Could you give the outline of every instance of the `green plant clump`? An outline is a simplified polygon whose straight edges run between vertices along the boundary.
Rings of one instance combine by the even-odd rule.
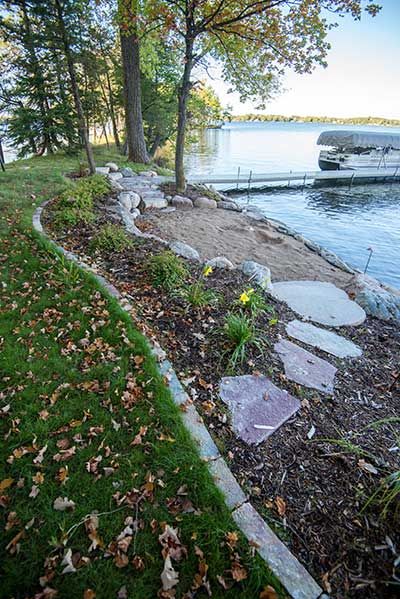
[[[132,245],[133,242],[122,228],[117,225],[109,223],[105,225],[95,234],[90,243],[90,249],[95,250],[113,252],[111,251],[119,252]]]
[[[368,500],[363,508],[362,512],[372,503],[377,504],[381,509],[381,517],[385,519],[391,506],[396,506],[397,509],[395,513],[398,513],[400,496],[400,470],[392,473],[383,479],[378,488]]]
[[[162,287],[169,291],[181,286],[184,282],[188,275],[188,271],[182,260],[171,251],[165,251],[157,255],[153,256],[147,261],[147,265],[153,284],[157,287]]]
[[[193,307],[198,308],[202,308],[208,305],[217,303],[218,298],[215,292],[209,289],[206,289],[203,281],[199,279],[199,280],[192,284],[186,287],[181,290],[181,294],[185,301]]]
[[[77,183],[66,190],[61,194],[57,203],[54,223],[56,227],[61,228],[65,226],[74,226],[81,222],[88,223],[93,222],[94,218],[93,205],[94,200],[102,197],[110,191],[110,185],[106,178],[98,174],[80,179]]]
[[[230,313],[226,316],[223,330],[224,334],[229,344],[229,351],[231,351],[230,363],[232,367],[235,367],[237,363],[242,363],[246,357],[247,348],[251,345],[260,346],[260,340],[253,322],[249,317],[242,313],[238,314]]]

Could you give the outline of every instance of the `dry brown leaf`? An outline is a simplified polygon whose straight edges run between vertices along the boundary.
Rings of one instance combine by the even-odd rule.
[[[6,478],[8,479],[3,479],[0,483],[0,492],[1,492],[8,488],[13,484],[14,480],[13,478]]]
[[[74,510],[75,508],[75,502],[74,502],[66,497],[62,498],[63,497],[59,497],[54,500],[53,505],[53,509],[58,510],[56,511]]]
[[[87,588],[89,589],[85,589],[83,596],[83,599],[95,599],[96,595],[95,591],[93,589]]]
[[[272,586],[268,585],[261,591],[259,598],[260,599],[278,599],[278,595],[274,588]]]
[[[285,515],[286,511],[286,504],[283,498],[279,496],[277,496],[274,501],[278,512],[279,516],[283,517]]]
[[[238,562],[233,562],[231,568],[232,578],[237,582],[241,581],[247,578],[247,570]]]

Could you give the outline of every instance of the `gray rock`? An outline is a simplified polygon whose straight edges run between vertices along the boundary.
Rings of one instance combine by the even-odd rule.
[[[195,207],[197,208],[204,209],[216,209],[217,207],[217,202],[214,200],[210,199],[206,197],[200,197],[193,201]]]
[[[287,334],[292,337],[307,344],[311,345],[340,358],[351,357],[358,357],[362,355],[361,348],[343,337],[325,329],[322,329],[311,324],[297,320],[293,320],[286,325]]]
[[[287,340],[281,340],[274,345],[274,349],[279,355],[284,365],[285,374],[287,378],[297,383],[310,388],[316,389],[326,394],[333,395],[334,389],[334,379],[337,369],[326,361],[319,358],[306,350]]]
[[[242,272],[246,275],[250,277],[250,279],[265,290],[272,290],[273,286],[271,280],[271,273],[269,268],[254,261],[248,260],[243,262],[241,266]]]
[[[116,181],[117,181],[123,178],[122,174],[119,172],[111,172],[107,174],[109,175],[108,176],[109,180]]]
[[[245,375],[235,377],[224,377],[220,384],[220,396],[222,401],[228,405],[232,416],[232,427],[236,435],[249,444],[258,444],[265,440],[299,409],[300,401],[287,392],[278,388],[265,376]]]
[[[232,201],[221,200],[217,202],[217,208],[232,211],[238,212],[242,212],[242,210],[239,206],[239,205]]]
[[[107,162],[105,166],[109,168],[110,172],[118,172],[119,170],[119,168],[117,164],[112,162]]]
[[[382,320],[392,320],[400,321],[400,291],[382,286],[375,278],[359,273],[354,276],[349,283],[347,289],[351,294],[355,296],[355,300],[363,307],[367,314]]]
[[[231,270],[235,267],[234,266],[230,260],[229,260],[224,256],[218,256],[206,261],[206,266],[211,266],[209,267],[215,268]]]
[[[168,207],[161,209],[161,211],[163,214],[167,214],[172,213],[176,211],[176,208],[172,206],[168,206]]]
[[[96,170],[96,174],[107,175],[108,175],[110,171],[109,167],[105,166],[107,167],[96,167],[95,172]]]
[[[135,177],[136,173],[129,167],[125,167],[120,170],[123,177],[128,178]]]
[[[144,171],[138,174],[142,177],[156,177],[158,176],[157,172],[153,171]]]
[[[200,261],[200,256],[198,252],[193,248],[187,244],[180,241],[174,241],[169,244],[170,249],[176,254],[185,258],[196,261]]]
[[[124,189],[124,187],[117,181],[115,181],[111,180],[110,183],[112,191],[123,191]]]
[[[272,293],[275,298],[288,304],[290,308],[299,314],[305,319],[321,324],[334,327],[338,327],[347,325],[352,326],[360,324],[365,320],[366,315],[363,309],[353,301],[351,301],[346,293],[331,283],[316,281],[291,281],[285,282],[274,283]]]
[[[142,201],[146,210],[151,209],[160,209],[165,208],[169,205],[168,204],[167,200],[165,199],[163,195],[159,196],[144,196],[142,193]]]
[[[137,208],[135,208],[131,210],[131,216],[134,221],[138,216],[140,216],[141,215],[140,210]]]
[[[329,263],[336,267],[349,273],[354,274],[355,270],[350,267],[340,258],[337,255],[330,251],[325,249],[326,248],[321,248],[320,253],[321,257],[325,259]]]
[[[118,200],[125,209],[129,211],[139,206],[141,200],[140,196],[136,193],[131,191],[124,191],[118,194]]]
[[[193,203],[191,199],[183,196],[176,195],[172,198],[171,203],[171,205],[175,207],[179,210],[188,210],[193,209]]]
[[[243,491],[225,462],[222,457],[209,463],[209,468],[214,481],[223,494],[228,508],[232,510],[245,502],[247,498]]]

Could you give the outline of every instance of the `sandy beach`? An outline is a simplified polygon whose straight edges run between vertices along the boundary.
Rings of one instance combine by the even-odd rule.
[[[350,282],[351,275],[331,265],[301,242],[287,235],[281,234],[271,224],[257,221],[242,213],[237,213],[224,210],[207,210],[195,208],[187,211],[176,211],[168,214],[155,212],[146,214],[145,220],[152,225],[153,231],[166,240],[181,240],[195,248],[204,260],[219,256],[226,256],[236,267],[246,260],[253,260],[269,267],[271,271],[272,281],[297,280],[302,279],[328,281],[343,289]]]

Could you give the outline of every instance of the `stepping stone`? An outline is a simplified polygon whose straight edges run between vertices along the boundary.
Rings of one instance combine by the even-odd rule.
[[[353,357],[358,357],[362,355],[362,349],[352,342],[337,334],[332,332],[315,326],[309,323],[293,320],[286,325],[286,331],[289,336],[305,343],[311,345],[340,358]]]
[[[346,326],[352,326],[360,324],[365,320],[366,315],[363,309],[348,297],[346,293],[331,283],[316,281],[290,281],[284,282],[274,283],[271,293],[277,299],[286,303],[293,310],[305,319],[321,324],[335,327]]]
[[[258,444],[264,441],[300,408],[300,402],[287,392],[276,387],[271,380],[264,376],[246,375],[234,377],[224,377],[220,384],[220,396],[223,402],[227,404],[231,412],[232,418],[232,427],[236,435],[245,442],[249,444]]]
[[[287,340],[281,340],[274,345],[274,349],[279,355],[284,365],[285,373],[287,378],[299,384],[307,387],[316,389],[326,394],[333,395],[334,391],[334,379],[337,369],[326,361],[319,358],[306,350]]]

